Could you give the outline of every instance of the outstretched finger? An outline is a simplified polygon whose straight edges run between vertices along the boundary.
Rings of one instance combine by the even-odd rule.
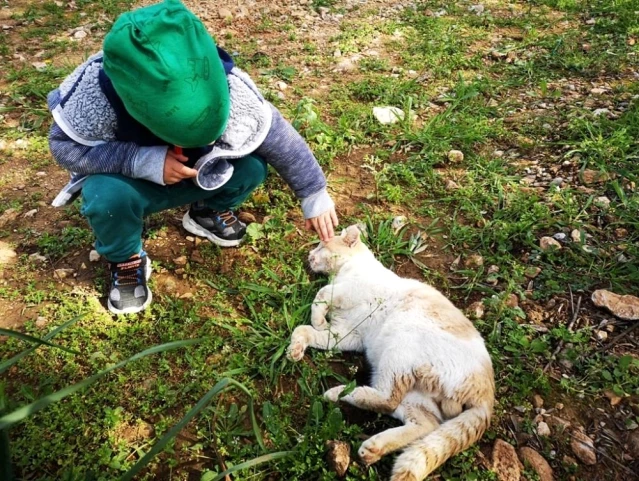
[[[333,228],[332,219],[329,215],[326,215],[322,217],[322,223],[324,224],[327,235],[327,240],[330,240],[333,236],[334,238],[334,232]]]
[[[333,224],[333,227],[337,227],[339,224],[338,218],[336,213],[334,209],[333,208],[330,212],[331,219]]]

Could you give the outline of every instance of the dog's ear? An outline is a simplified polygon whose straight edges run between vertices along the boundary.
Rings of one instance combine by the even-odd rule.
[[[360,231],[356,224],[351,226],[347,227],[345,231],[344,242],[347,246],[352,248],[357,245],[360,241]]]

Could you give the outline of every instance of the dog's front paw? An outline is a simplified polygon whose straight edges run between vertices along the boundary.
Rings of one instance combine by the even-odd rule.
[[[343,391],[344,391],[345,387],[344,385],[340,385],[332,388],[328,390],[324,393],[324,397],[325,399],[335,403],[339,401],[339,397]]]

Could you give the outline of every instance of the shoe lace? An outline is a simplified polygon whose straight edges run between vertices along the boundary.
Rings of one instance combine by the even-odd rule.
[[[116,263],[114,267],[112,268],[115,285],[121,286],[122,285],[138,285],[141,281],[141,270],[142,258],[138,257],[120,263]]]
[[[237,217],[235,216],[233,211],[229,210],[228,211],[222,212],[217,214],[217,217],[223,221],[226,226],[230,226],[237,222]]]

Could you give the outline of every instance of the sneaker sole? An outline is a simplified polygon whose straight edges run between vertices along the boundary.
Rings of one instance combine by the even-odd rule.
[[[242,241],[242,239],[232,240],[223,239],[214,235],[213,233],[203,228],[193,220],[187,212],[184,216],[182,222],[183,227],[189,232],[195,235],[206,238],[213,243],[222,247],[234,247],[239,245]]]
[[[112,305],[110,299],[108,299],[107,306],[110,312],[119,315],[126,314],[130,314],[137,313],[142,311],[148,307],[152,301],[152,293],[149,288],[148,293],[149,294],[147,299],[143,305],[138,307],[132,307],[126,308],[121,310]],[[147,255],[147,260],[145,270],[145,275],[147,282],[150,277],[152,272],[151,261]]]

